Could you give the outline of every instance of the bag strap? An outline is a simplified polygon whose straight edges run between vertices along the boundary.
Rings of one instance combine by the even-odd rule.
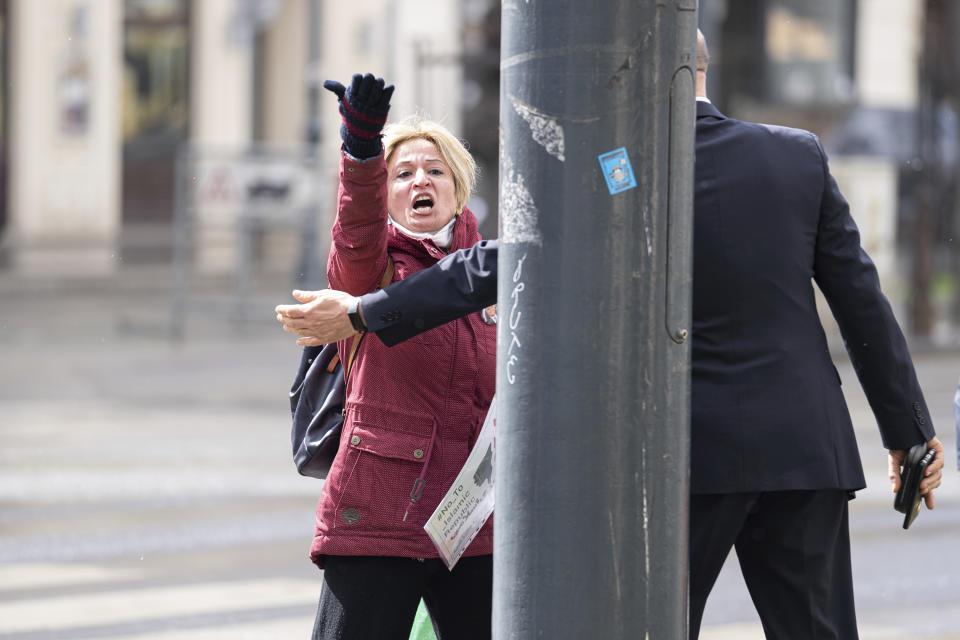
[[[350,371],[361,341],[366,332],[360,332],[354,336],[346,364],[345,369],[345,378],[348,379]],[[388,255],[387,265],[378,289],[386,288],[392,281],[394,273],[395,267],[392,257]]]

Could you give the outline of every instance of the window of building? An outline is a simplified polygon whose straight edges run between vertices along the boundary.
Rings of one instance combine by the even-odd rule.
[[[124,221],[162,222],[171,219],[175,160],[180,144],[187,139],[189,112],[188,78],[189,32],[187,0],[125,0],[124,31],[122,135],[123,139],[123,209]]]
[[[850,104],[853,99],[855,0],[742,0],[730,1],[704,0],[703,4],[709,5],[704,13],[715,21],[707,34],[713,54],[718,54],[718,74],[711,92],[733,112],[741,108],[750,111],[757,105],[832,109]]]

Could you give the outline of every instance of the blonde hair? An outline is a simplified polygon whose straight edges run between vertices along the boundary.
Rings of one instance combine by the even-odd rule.
[[[412,140],[421,139],[429,141],[436,147],[442,158],[450,168],[454,177],[455,192],[459,213],[467,202],[476,185],[477,173],[477,164],[462,142],[445,127],[439,123],[419,117],[412,117],[397,123],[390,123],[384,128],[383,139],[385,161],[389,164],[391,157],[402,144]]]

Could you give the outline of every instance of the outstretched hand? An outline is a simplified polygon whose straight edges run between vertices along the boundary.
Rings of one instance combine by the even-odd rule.
[[[345,339],[357,333],[348,316],[348,308],[354,297],[344,292],[330,289],[315,291],[305,291],[293,290],[293,296],[301,303],[275,306],[277,320],[282,323],[284,330],[298,336],[297,344],[301,346],[317,346]]]
[[[934,437],[927,444],[928,449],[935,449],[934,460],[928,465],[920,484],[920,492],[924,499],[926,507],[930,510],[934,509],[934,489],[940,486],[942,478],[942,471],[944,464],[944,448],[938,438]],[[901,471],[907,450],[889,450],[888,455],[888,474],[895,494],[899,489],[901,484]]]
[[[349,88],[334,80],[326,80],[322,86],[336,95],[340,103],[339,109],[343,120],[341,135],[344,145],[344,150],[358,159],[372,158],[382,152],[380,133],[386,121],[394,86],[386,84],[384,80],[368,73],[364,75],[354,73]]]

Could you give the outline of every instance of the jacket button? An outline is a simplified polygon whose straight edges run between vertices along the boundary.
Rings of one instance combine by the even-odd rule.
[[[423,458],[424,454],[424,450],[418,448],[418,449],[414,450],[413,454],[415,458],[419,459]]]
[[[360,437],[356,435],[355,435],[351,437],[350,443],[355,446],[359,444],[360,442]]]

